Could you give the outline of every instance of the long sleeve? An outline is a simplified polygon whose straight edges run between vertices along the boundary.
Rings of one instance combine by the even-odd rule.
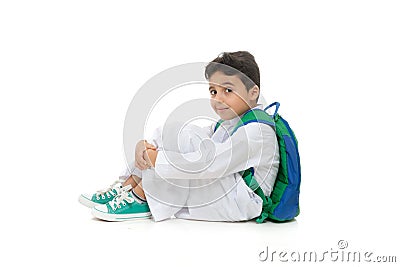
[[[273,158],[272,154],[275,153],[276,138],[274,130],[270,126],[258,123],[250,123],[241,127],[229,138],[225,141],[221,143],[216,142],[211,139],[203,139],[199,147],[196,151],[188,153],[181,153],[174,151],[159,150],[155,166],[156,173],[161,177],[167,179],[189,179],[218,178],[242,171],[251,167],[258,166],[263,158]]]

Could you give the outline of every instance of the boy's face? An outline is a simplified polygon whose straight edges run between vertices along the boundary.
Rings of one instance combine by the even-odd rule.
[[[211,98],[210,101],[211,105],[215,112],[219,115],[221,119],[225,120],[229,120],[237,116],[241,115],[248,110],[256,105],[256,100],[260,91],[256,85],[248,91],[247,91],[245,86],[241,80],[237,75],[229,76],[217,70],[209,79],[209,89]]]

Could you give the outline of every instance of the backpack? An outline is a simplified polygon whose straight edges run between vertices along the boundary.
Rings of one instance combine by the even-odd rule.
[[[232,131],[231,136],[239,128],[249,123],[257,122],[267,124],[274,128],[276,134],[279,147],[280,159],[279,167],[276,179],[270,197],[266,196],[254,177],[254,170],[252,167],[241,172],[243,178],[247,186],[253,190],[261,198],[263,202],[262,212],[256,220],[257,223],[263,223],[268,218],[273,221],[277,221],[281,222],[291,220],[298,216],[300,212],[299,204],[300,184],[301,180],[300,163],[297,140],[294,133],[287,122],[277,113],[280,106],[280,102],[275,102],[267,106],[264,110],[258,109],[252,109],[243,114],[243,115]],[[266,111],[275,105],[275,110],[273,115],[269,115]],[[214,128],[214,132],[219,127],[223,120],[219,120]]]

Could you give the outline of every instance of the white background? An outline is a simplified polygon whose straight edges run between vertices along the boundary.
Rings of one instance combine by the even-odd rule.
[[[351,251],[372,251],[377,255],[397,255],[399,244],[398,214],[399,164],[398,92],[400,88],[400,5],[397,1],[89,1],[1,1],[0,8],[0,111],[1,120],[0,145],[1,209],[1,266],[116,266],[121,264],[135,266],[211,266],[228,265],[265,266],[270,263],[258,261],[258,254],[268,246],[270,250],[330,251],[337,249],[338,240],[347,240]],[[115,180],[124,166],[122,154],[122,136],[125,113],[137,89],[155,74],[179,64],[212,60],[222,51],[248,50],[255,56],[261,71],[261,90],[268,102],[281,101],[281,113],[290,123],[298,138],[302,164],[301,214],[296,221],[288,224],[216,223],[174,220],[158,223],[143,221],[124,223],[106,223],[92,219],[89,211],[77,202],[80,192],[91,192],[106,186]]]

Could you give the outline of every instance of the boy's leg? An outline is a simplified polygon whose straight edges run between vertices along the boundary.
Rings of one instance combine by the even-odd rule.
[[[94,193],[90,194],[81,194],[79,197],[79,202],[85,206],[91,208],[97,205],[105,204],[112,200],[116,195],[120,194],[123,187],[130,185],[135,188],[141,180],[142,171],[135,167],[133,162],[125,167],[118,177],[118,180],[106,188],[99,190]]]
[[[133,189],[134,188],[137,187],[138,184],[141,183],[141,178],[133,174],[131,175],[127,178],[123,184],[123,186],[131,185]]]
[[[151,168],[143,172],[143,186],[152,214],[154,220],[157,221],[168,219],[187,206],[187,201],[190,191],[190,181],[187,179],[165,179],[157,174],[154,168]],[[200,144],[204,139],[209,137],[202,128],[188,125],[181,131],[181,125],[179,123],[176,125],[171,124],[169,128],[163,130],[165,134],[163,140],[161,134],[154,139],[160,148],[161,147],[167,150],[174,151],[174,147],[170,147],[171,144],[175,144],[178,140],[178,147],[176,152],[185,153],[189,153],[197,150]]]
[[[145,196],[142,184],[142,179],[139,177],[133,174],[127,178],[123,184],[123,187],[129,185],[131,185],[132,189],[134,195],[139,198],[139,200],[145,201],[146,200],[146,196]]]
[[[244,182],[240,174],[233,174],[221,178],[208,180],[204,179],[191,180],[191,192],[187,202],[188,208],[177,213],[174,217],[186,219],[213,221],[246,221],[258,217],[262,209],[262,199],[252,191]]]
[[[146,214],[142,216],[148,216],[149,212],[142,212],[146,210],[143,205],[147,205],[145,200],[147,199],[142,186],[141,176],[144,182],[147,186],[146,192],[152,201],[152,213],[155,212],[157,216],[156,221],[168,218],[172,216],[184,206],[187,198],[189,189],[188,184],[189,180],[179,180],[172,183],[170,181],[166,181],[155,176],[154,168],[148,169],[142,172],[133,167],[131,168],[127,168],[120,178],[122,177],[126,179],[123,184],[123,186],[131,185],[133,189],[129,194],[136,197],[140,200],[144,200],[144,202],[130,205],[122,212],[106,210],[105,206],[96,208],[93,210],[96,217],[108,220],[117,220],[115,214],[111,213],[118,213],[118,216],[123,215],[130,218],[129,212],[136,213],[136,210],[140,210],[140,213]],[[193,146],[193,142],[189,141],[192,139],[199,141],[197,137],[197,133],[188,134],[185,130],[181,134],[181,147],[186,151],[179,151],[182,152],[190,152],[195,150],[197,146]],[[156,131],[153,140],[158,146],[162,146],[161,131]],[[108,203],[113,205],[115,201]],[[118,220],[123,220],[120,216]],[[120,198],[116,201],[122,200]],[[129,195],[127,195],[129,201]]]
[[[134,194],[142,200],[146,200],[146,197],[143,189],[142,182],[139,182],[133,189]]]

